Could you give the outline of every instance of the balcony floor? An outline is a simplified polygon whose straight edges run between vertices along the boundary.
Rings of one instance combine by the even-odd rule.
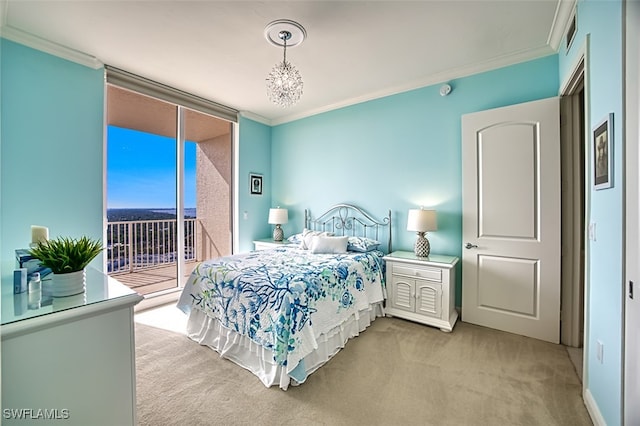
[[[113,278],[142,295],[147,295],[152,293],[177,287],[176,274],[176,264],[170,264],[170,265],[154,267],[127,273],[122,273],[110,274]],[[193,270],[200,262],[185,262],[185,282]]]

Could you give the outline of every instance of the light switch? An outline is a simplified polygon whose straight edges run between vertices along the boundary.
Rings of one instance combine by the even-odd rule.
[[[596,224],[597,223],[593,222],[589,224],[588,232],[589,234],[589,240],[594,241],[596,241]]]
[[[602,341],[598,340],[596,342],[596,358],[601,364],[603,363],[604,349],[604,345]]]

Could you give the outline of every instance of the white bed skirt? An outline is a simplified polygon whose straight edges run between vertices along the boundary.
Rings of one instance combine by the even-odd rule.
[[[304,382],[308,376],[324,364],[343,347],[349,339],[357,336],[369,326],[377,317],[384,316],[382,302],[370,305],[368,309],[353,314],[341,325],[316,337],[316,350],[305,356],[298,369],[288,374],[286,369],[274,362],[273,353],[252,341],[248,338],[222,326],[219,321],[206,315],[203,311],[192,308],[188,318],[187,329],[187,336],[202,345],[206,345],[219,353],[221,357],[228,359],[253,373],[268,387],[278,384],[281,389],[286,390],[290,384],[294,386]]]

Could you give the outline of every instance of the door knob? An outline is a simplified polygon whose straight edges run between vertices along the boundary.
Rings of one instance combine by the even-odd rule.
[[[466,242],[465,248],[468,249],[477,248],[478,246],[474,244],[472,244],[468,242],[467,244]]]

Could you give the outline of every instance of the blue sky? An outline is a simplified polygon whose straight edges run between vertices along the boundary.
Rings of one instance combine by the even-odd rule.
[[[175,208],[175,199],[176,195],[175,184],[175,161],[176,156],[175,147],[175,139],[108,125],[107,142],[107,208]],[[185,208],[192,208],[196,206],[195,199],[195,152],[196,144],[188,141],[185,145]]]

